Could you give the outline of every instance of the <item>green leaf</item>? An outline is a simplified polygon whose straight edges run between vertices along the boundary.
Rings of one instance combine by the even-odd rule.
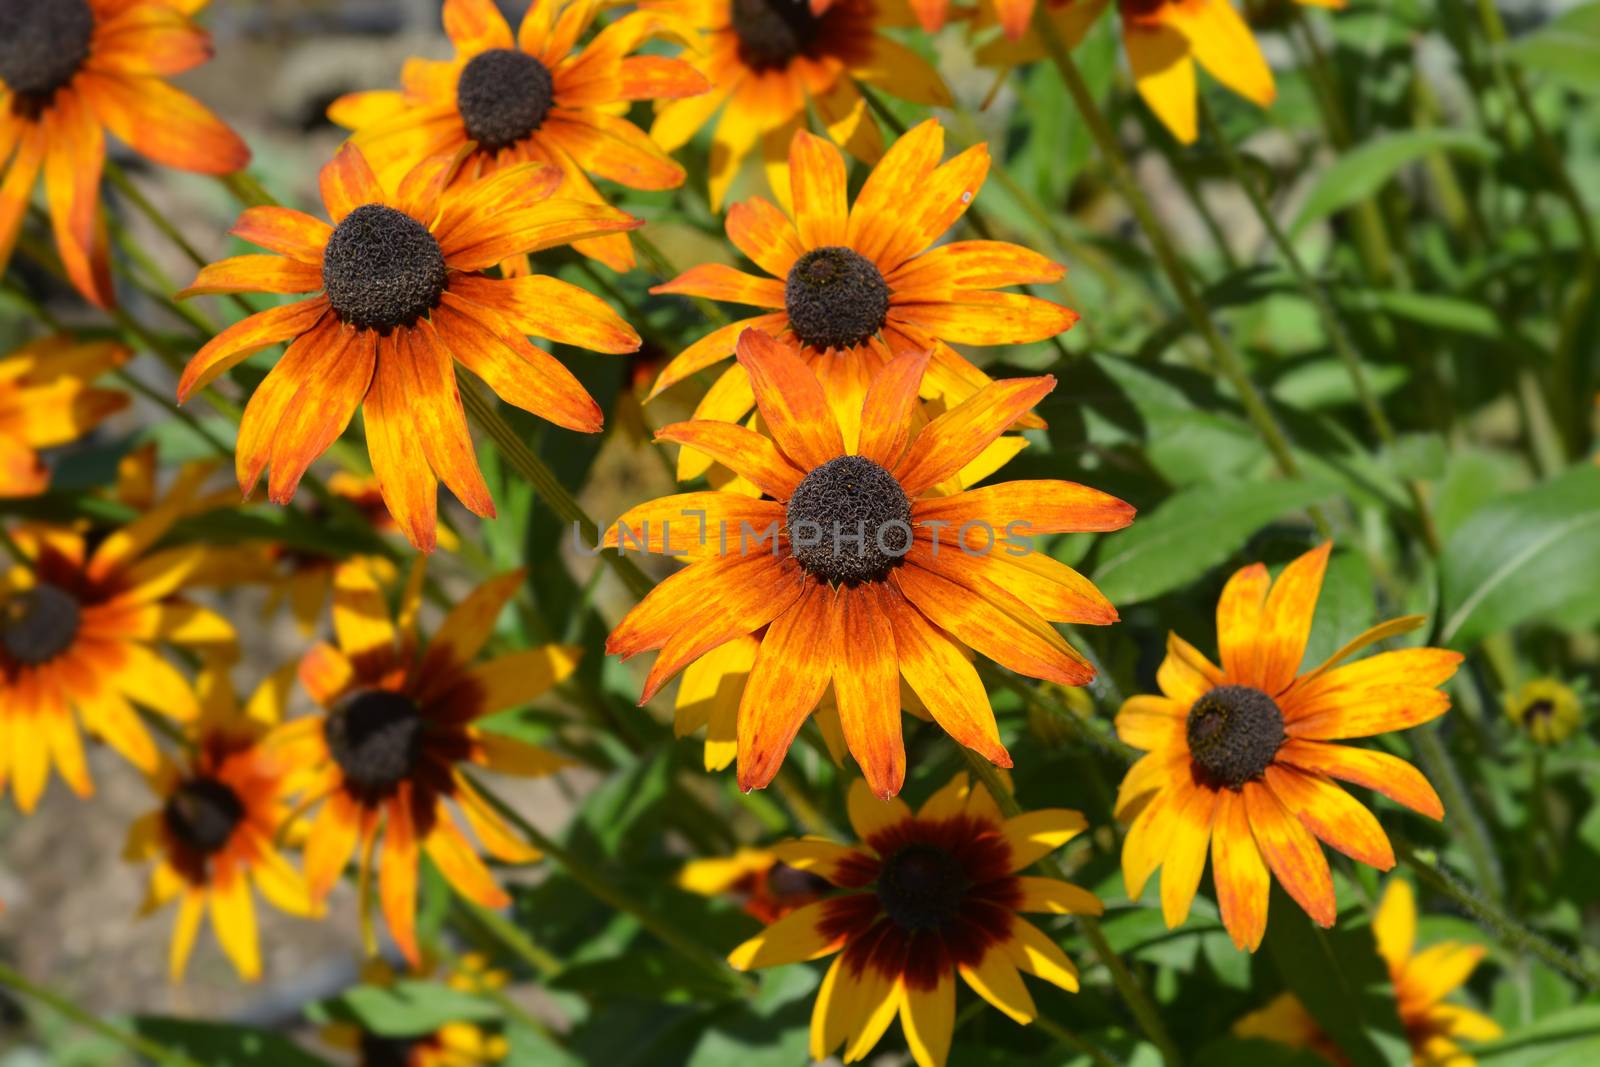
[[[1327,1061],[1307,1049],[1295,1049],[1280,1043],[1259,1039],[1242,1039],[1229,1037],[1213,1042],[1203,1047],[1192,1061],[1193,1067],[1239,1067],[1244,1064],[1253,1067],[1326,1067]]]
[[[1487,634],[1536,619],[1577,630],[1600,618],[1600,523],[1600,469],[1587,464],[1525,492],[1499,497],[1475,511],[1447,542],[1441,564],[1442,594],[1441,641],[1458,648],[1469,648]]]
[[[1291,228],[1291,236],[1306,226],[1372,196],[1401,169],[1436,151],[1448,152],[1481,162],[1494,159],[1499,151],[1494,142],[1479,134],[1463,130],[1431,129],[1382,134],[1363,143],[1323,170]]]
[[[500,1018],[500,1008],[488,1000],[438,983],[402,979],[391,986],[359,985],[318,1005],[309,1013],[324,1021],[352,1022],[378,1035],[404,1037],[430,1033],[449,1023],[486,1021]]]
[[[1600,3],[1589,3],[1571,9],[1535,31],[1516,40],[1505,50],[1511,58],[1536,74],[1550,78],[1574,90],[1600,93]]]
[[[1474,336],[1494,338],[1502,334],[1501,324],[1493,312],[1481,304],[1445,295],[1391,290],[1374,290],[1357,293],[1357,305],[1359,309],[1383,311],[1420,325]]]
[[[718,1015],[701,1036],[685,1067],[723,1067],[734,1064],[740,1067],[784,1067],[809,1062],[808,1045],[812,994],[820,982],[820,971],[811,966],[797,965],[763,971],[757,996]]]
[[[1328,930],[1318,929],[1280,886],[1274,885],[1269,907],[1271,918],[1264,945],[1289,990],[1298,998],[1325,1033],[1340,1047],[1353,1067],[1407,1067],[1412,1062],[1409,1042],[1397,1012],[1394,990],[1370,927],[1345,923]]]
[[[1097,586],[1118,605],[1147,600],[1182,586],[1229,558],[1257,530],[1276,519],[1311,506],[1335,493],[1327,483],[1295,480],[1199,486],[1172,496],[1151,513],[1140,517],[1130,528],[1107,538],[1108,553],[1094,575]]]
[[[143,1016],[133,1020],[134,1029],[143,1037],[185,1055],[205,1067],[332,1067],[327,1061],[306,1052],[279,1034],[242,1025],[193,1021],[167,1017]]]
[[[1474,1049],[1480,1067],[1590,1067],[1600,1060],[1600,1005],[1590,1003],[1577,1006],[1557,1013],[1508,1034],[1492,1046]]]

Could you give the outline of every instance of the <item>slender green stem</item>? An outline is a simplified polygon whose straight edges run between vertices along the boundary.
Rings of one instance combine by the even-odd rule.
[[[456,897],[458,903],[470,921],[482,927],[502,945],[527,964],[543,979],[551,979],[563,970],[563,964],[559,959],[532,941],[518,925],[499,913],[462,897]]]
[[[248,207],[265,206],[278,206],[278,201],[248,172],[240,171],[233,174],[221,177],[219,181],[237,199]]]
[[[179,419],[224,459],[230,459],[234,453],[232,447],[203,424],[192,412],[181,406],[173,404],[168,396],[139,379],[125,368],[119,368],[116,373],[122,382],[154,404],[158,405],[163,412]]]
[[[67,998],[35,984],[7,965],[0,963],[0,984],[46,1007],[70,1021],[117,1043],[136,1055],[167,1067],[202,1067],[199,1063],[185,1055],[118,1026],[82,1008]]]
[[[751,981],[731,968],[720,953],[684,935],[672,921],[658,915],[609,881],[526,819],[475,776],[468,774],[468,780],[500,816],[509,822],[534,846],[560,867],[592,896],[613,909],[631,916],[665,944],[710,975],[743,995],[753,994],[755,986]]]
[[[988,686],[997,686],[1011,690],[1028,703],[1061,719],[1069,725],[1079,737],[1124,763],[1131,763],[1143,753],[1123,742],[1116,736],[1110,724],[1098,718],[1082,718],[1064,703],[1045,691],[1042,686],[1031,686],[981,660],[977,665],[980,676]]]
[[[1361,360],[1325,288],[1313,278],[1233,146],[1202,101],[1200,110],[1208,135],[1218,149],[1297,284],[1316,310],[1324,330],[1353,383],[1360,403],[1379,439],[1391,449],[1397,441],[1393,427],[1372,390]],[[1442,547],[1425,486],[1416,478],[1406,482],[1424,541],[1431,555],[1438,556]]]
[[[1105,937],[1095,917],[1079,915],[1073,917],[1095,954],[1107,968],[1118,990],[1145,1036],[1158,1049],[1167,1067],[1177,1067],[1182,1062],[1179,1049],[1166,1029],[1152,1000],[1129,968]],[[1003,814],[1012,817],[1022,814],[1022,809],[994,767],[988,761],[964,746],[961,751],[973,773],[988,789]],[[1069,874],[1053,854],[1039,861],[1058,878],[1067,879]]]
[[[1396,838],[1394,842],[1398,858],[1430,885],[1460,906],[1507,948],[1520,954],[1531,955],[1592,991],[1600,989],[1600,970],[1569,954],[1537,932],[1526,927],[1504,912],[1497,904],[1469,886],[1445,867],[1431,851],[1417,850],[1404,840]]]
[[[1503,876],[1494,847],[1482,820],[1454,764],[1440,739],[1436,725],[1429,725],[1411,732],[1409,736],[1432,783],[1439,792],[1451,826],[1466,850],[1480,884],[1492,899],[1499,900],[1504,894]]]
[[[1146,196],[1136,183],[1117,139],[1043,4],[1035,9],[1034,24],[1105,161],[1110,170],[1113,181],[1141,227],[1160,266],[1190,320],[1213,357],[1216,369],[1233,388],[1248,418],[1274,458],[1282,475],[1298,478],[1300,470],[1287,437],[1248,374],[1241,356],[1219,331],[1205,307],[1170,238]],[[1320,530],[1326,531],[1326,521],[1319,512],[1312,514]]]
[[[554,511],[564,520],[575,525],[582,539],[590,547],[598,545],[600,538],[599,528],[541,458],[528,447],[479,390],[463,381],[461,391],[464,405],[470,415],[492,439],[507,462],[521,474]],[[655,585],[633,561],[616,550],[599,553],[634,595],[643,598]]]

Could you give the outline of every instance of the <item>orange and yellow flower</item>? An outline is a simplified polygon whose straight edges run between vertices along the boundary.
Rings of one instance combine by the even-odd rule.
[[[290,347],[250,398],[240,426],[235,470],[246,495],[270,466],[269,498],[286,504],[310,464],[343,433],[358,407],[363,409],[367,446],[386,506],[414,547],[430,552],[436,545],[436,491],[441,479],[474,514],[492,516],[495,507],[478,466],[457,387],[454,360],[462,363],[507,402],[574,431],[595,432],[604,420],[597,404],[561,362],[527,340],[527,335],[607,352],[637,351],[639,336],[602,301],[579,287],[542,274],[500,279],[479,273],[509,257],[637,227],[640,221],[604,205],[551,197],[564,181],[560,169],[544,163],[518,163],[470,184],[454,181],[465,150],[424,160],[395,186],[381,183],[360,151],[348,144],[321,172],[321,194],[333,224],[281,207],[255,207],[242,214],[232,233],[280,254],[237,256],[205,267],[183,296],[211,293],[266,292],[317,295],[250,316],[223,331],[192,358],[179,384],[180,402],[263,348],[290,340]]]
[[[955,1016],[955,979],[958,974],[982,998],[1020,1024],[1031,1023],[1039,1014],[1019,972],[1027,972],[1070,992],[1078,991],[1078,971],[1053,939],[1018,913],[1099,915],[1104,908],[1094,894],[1069,882],[1019,873],[1076,836],[1087,825],[1080,812],[1047,808],[1005,819],[986,789],[970,787],[963,774],[938,791],[914,813],[900,800],[881,801],[858,779],[848,795],[848,814],[860,844],[853,847],[809,837],[780,844],[773,850],[785,862],[823,877],[844,892],[795,910],[738,947],[728,958],[736,968],[750,969],[812,960],[838,952],[819,988],[811,1019],[810,1054],[821,1061],[843,1045],[845,1063],[865,1058],[898,1014],[911,1054],[919,1067],[943,1067],[950,1048]]]
[[[955,476],[1055,385],[1051,377],[994,382],[913,433],[918,392],[930,355],[911,351],[878,374],[862,405],[858,448],[846,448],[843,429],[816,377],[792,350],[753,328],[740,337],[738,352],[771,439],[735,423],[698,421],[667,425],[657,438],[700,450],[732,469],[764,494],[761,499],[730,491],[695,492],[662,498],[628,511],[607,534],[604,543],[690,556],[691,565],[657,585],[612,631],[606,649],[625,658],[659,648],[640,697],[643,704],[683,668],[729,643],[749,638],[753,653],[736,713],[738,778],[741,789],[762,788],[774,777],[795,735],[831,685],[845,741],[875,793],[892,797],[904,783],[905,755],[901,737],[901,676],[943,729],[996,764],[1011,766],[986,693],[967,651],[968,647],[1019,673],[1067,685],[1084,685],[1095,672],[1050,623],[1109,624],[1118,614],[1087,578],[1017,539],[1019,534],[1117,530],[1131,522],[1134,509],[1105,493],[1063,481],[1013,482],[962,492]],[[988,542],[974,545],[969,533],[987,527]]]
[[[105,220],[98,192],[106,158],[106,131],[157,163],[206,174],[228,174],[248,164],[250,152],[241,140],[207,108],[163,80],[205,63],[212,55],[211,39],[191,18],[208,0],[0,0],[0,203],[0,272],[9,260],[37,179],[42,174],[57,247],[70,282],[89,300],[104,308],[114,303]]]
[[[1190,145],[1198,136],[1196,63],[1229,89],[1262,107],[1270,106],[1277,95],[1273,75],[1248,24],[1228,0],[1117,0],[1125,52],[1140,96],[1177,140]],[[986,66],[1009,68],[1038,60],[1047,53],[1037,31],[1027,32],[1037,0],[995,0],[981,7],[973,26],[979,30],[999,23],[1004,33],[977,49],[978,60]],[[1111,0],[1046,0],[1046,15],[1068,48],[1077,48]]]
[[[90,432],[106,418],[128,406],[127,394],[90,385],[101,374],[124,364],[131,353],[126,346],[113,342],[76,343],[69,337],[56,337],[27,344],[0,359],[0,498],[31,496],[47,490],[51,475],[38,453],[42,449],[67,444]]]
[[[328,110],[331,120],[354,131],[352,139],[382,177],[398,177],[429,156],[470,148],[457,181],[472,179],[523,161],[558,166],[563,176],[555,195],[605,204],[590,176],[636,189],[663,190],[681,186],[686,172],[640,129],[616,112],[630,101],[693,97],[710,88],[704,77],[681,59],[630,54],[662,31],[661,19],[644,12],[629,13],[602,29],[584,49],[577,44],[602,8],[589,0],[534,0],[515,35],[492,0],[445,0],[443,24],[457,52],[452,61],[409,60],[404,69],[402,91],[361,92],[341,98]],[[627,236],[614,234],[574,242],[574,248],[618,271],[632,270],[636,260]]]
[[[418,567],[403,594],[398,623],[393,623],[382,591],[364,562],[356,559],[338,569],[333,600],[333,625],[339,647],[319,642],[301,659],[301,684],[325,712],[285,724],[270,742],[297,770],[296,788],[319,810],[307,834],[305,872],[314,899],[323,900],[338,881],[353,853],[359,852],[362,886],[376,867],[380,906],[394,940],[413,965],[421,960],[414,927],[419,861],[424,852],[458,893],[487,907],[502,907],[509,901],[449,810],[457,807],[487,854],[506,863],[529,863],[540,855],[513,834],[492,804],[473,786],[464,769],[473,765],[508,774],[544,776],[566,766],[561,757],[476,725],[482,717],[530,702],[573,671],[581,651],[569,646],[543,646],[476,663],[499,614],[526,578],[517,571],[486,582],[453,609],[424,648],[419,646],[415,628],[422,568]]]
[[[853,206],[848,203],[846,163],[837,148],[803,130],[796,133],[789,148],[794,220],[759,196],[732,207],[725,226],[730,242],[771,277],[758,277],[718,263],[699,266],[652,290],[752,305],[763,313],[721,327],[687,347],[661,372],[651,396],[727,358],[745,329],[756,327],[794,346],[822,383],[848,449],[856,446],[863,399],[880,370],[903,352],[932,351],[921,393],[953,408],[992,381],[950,344],[1021,344],[1048,339],[1070,328],[1079,316],[1069,309],[1029,295],[998,291],[1001,287],[1059,281],[1065,269],[1042,256],[1010,243],[979,240],[933,245],[964,214],[984,182],[991,162],[986,144],[975,145],[942,164],[944,130],[931,118],[898,139],[864,183]],[[749,375],[737,364],[724,371],[695,411],[695,418],[739,422],[754,405]],[[693,460],[680,460],[679,477],[687,479],[707,469]]]
[[[701,36],[696,62],[713,87],[708,93],[661,107],[650,132],[667,152],[680,148],[718,113],[709,164],[711,206],[718,210],[745,157],[760,144],[770,187],[781,199],[789,190],[788,153],[793,132],[808,125],[808,110],[815,109],[831,139],[861,160],[872,162],[883,152],[881,133],[859,88],[863,82],[907,101],[948,108],[953,100],[935,68],[920,56],[881,31],[914,23],[904,0],[682,0],[648,0],[642,6]]]
[[[156,771],[159,753],[134,704],[181,722],[193,721],[201,709],[191,682],[157,651],[166,644],[222,660],[236,653],[234,630],[225,618],[182,597],[208,559],[208,549],[195,545],[154,549],[174,523],[186,514],[204,471],[187,470],[160,503],[132,523],[103,535],[67,527],[29,526],[13,529],[12,538],[28,559],[0,575],[0,788],[9,783],[19,809],[32,812],[46,787],[52,766],[80,797],[93,793],[77,722],[143,771]]]
[[[1413,1067],[1474,1067],[1477,1061],[1456,1042],[1494,1040],[1503,1035],[1500,1027],[1492,1019],[1467,1007],[1444,1001],[1444,997],[1465,982],[1485,954],[1481,946],[1445,941],[1415,952],[1417,913],[1413,889],[1409,883],[1397,877],[1388,883],[1371,926],[1395,989],[1398,1012],[1411,1046]],[[1340,1067],[1349,1062],[1293,993],[1283,993],[1262,1009],[1239,1020],[1232,1029],[1237,1036],[1262,1038],[1295,1048],[1307,1048]]]
[[[708,897],[728,897],[736,901],[745,912],[764,924],[770,924],[797,909],[813,902],[827,889],[828,883],[820,877],[786,864],[770,849],[740,848],[732,856],[700,858],[686,863],[677,880],[681,888]]]
[[[177,899],[179,906],[168,958],[171,980],[180,981],[201,923],[209,910],[218,941],[242,977],[254,981],[262,973],[252,888],[280,910],[305,917],[315,914],[303,877],[282,857],[277,844],[285,835],[294,836],[287,790],[289,767],[261,742],[282,719],[294,675],[292,667],[267,678],[242,708],[222,673],[208,670],[199,680],[200,715],[185,731],[194,746],[179,764],[164,760],[150,781],[163,806],[137,820],[130,830],[124,856],[134,862],[156,861],[142,913],[147,915]]]
[[[1425,619],[1411,615],[1379,624],[1351,640],[1320,666],[1299,673],[1331,546],[1326,542],[1287,565],[1274,583],[1262,563],[1244,567],[1229,579],[1216,609],[1220,667],[1174,633],[1156,678],[1163,695],[1131,696],[1117,713],[1116,728],[1123,741],[1147,752],[1124,777],[1117,803],[1118,816],[1132,821],[1121,856],[1127,890],[1137,899],[1154,869],[1161,866],[1161,902],[1168,927],[1184,923],[1210,852],[1221,917],[1236,946],[1254,951],[1264,936],[1272,875],[1319,925],[1332,926],[1337,909],[1329,867],[1318,841],[1384,871],[1394,866],[1393,848],[1375,817],[1334,780],[1360,784],[1433,819],[1443,818],[1443,805],[1426,779],[1410,764],[1386,752],[1330,743],[1424,724],[1448,711],[1450,699],[1439,687],[1454,674],[1463,656],[1445,649],[1415,648],[1379,653],[1350,664],[1342,662],[1370,644],[1416,629]]]

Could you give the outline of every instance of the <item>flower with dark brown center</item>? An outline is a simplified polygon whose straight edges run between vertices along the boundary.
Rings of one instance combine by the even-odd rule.
[[[9,659],[26,666],[37,666],[53,660],[71,646],[79,631],[81,622],[81,608],[77,599],[58,586],[43,582],[12,597],[0,610],[0,645]]]
[[[554,82],[550,71],[538,58],[516,49],[497,49],[481,53],[469,61],[461,73],[457,88],[457,106],[469,138],[477,142],[482,149],[493,151],[516,143],[540,128],[548,115],[554,100]]]
[[[210,856],[226,846],[245,813],[244,805],[231,787],[213,778],[201,777],[181,783],[162,808],[162,818],[167,829],[180,843],[203,856]]]
[[[904,931],[940,930],[960,913],[963,899],[969,886],[964,866],[949,852],[935,844],[919,843],[905,846],[886,860],[877,883],[877,895],[885,913]]]
[[[1286,738],[1281,711],[1275,701],[1263,691],[1249,686],[1225,685],[1210,690],[1193,703],[1187,717],[1187,741],[1195,764],[1211,784],[1235,789],[1260,776],[1271,762]]]
[[[447,283],[447,263],[437,241],[424,225],[397,209],[379,204],[367,204],[355,209],[341,221],[329,239],[324,253],[323,280],[330,304],[342,320],[363,329],[375,329],[385,333],[402,326],[408,327],[436,307]]]
[[[378,798],[390,794],[398,784],[414,773],[422,747],[424,722],[417,704],[409,697],[389,689],[358,689],[326,717],[324,730],[328,750],[354,792],[367,798]]]
[[[785,309],[792,329],[804,343],[820,350],[847,348],[862,343],[883,328],[890,304],[890,290],[877,266],[859,253],[844,247],[821,247],[803,254],[790,269],[785,286]]]
[[[793,556],[807,572],[834,584],[882,580],[911,547],[911,503],[899,483],[888,470],[864,456],[846,455],[831,460],[807,473],[786,504],[786,524]]]
[[[0,0],[0,82],[18,96],[13,106],[25,111],[40,110],[49,105],[57,90],[68,83],[88,56],[94,25],[94,16],[86,0]]]
[[[732,27],[738,38],[740,58],[752,69],[759,71],[786,67],[792,59],[806,51],[816,39],[821,20],[811,12],[809,0],[733,0],[731,12]]]

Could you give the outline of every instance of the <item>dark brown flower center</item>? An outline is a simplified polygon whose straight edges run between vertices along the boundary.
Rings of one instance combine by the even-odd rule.
[[[413,1067],[412,1053],[420,1042],[418,1038],[390,1037],[363,1032],[360,1039],[359,1067]]]
[[[822,247],[806,253],[791,268],[785,285],[785,304],[788,319],[798,338],[816,349],[845,348],[864,342],[883,327],[889,306],[890,290],[877,266],[854,250],[842,247]]]
[[[1549,717],[1554,713],[1555,708],[1552,701],[1545,699],[1539,699],[1528,705],[1523,714],[1524,723],[1529,725]]]
[[[409,326],[436,307],[447,283],[447,267],[440,246],[427,228],[405,213],[381,204],[366,204],[352,211],[337,227],[325,247],[323,278],[328,298],[342,320],[363,329],[376,329],[386,333],[396,327]]]
[[[414,773],[421,753],[425,723],[417,704],[407,696],[384,689],[363,689],[355,692],[327,715],[324,729],[326,741],[331,755],[342,771],[348,785],[363,799],[376,799],[389,795],[398,784]]]
[[[958,914],[969,884],[965,870],[957,859],[944,849],[931,844],[920,843],[908,845],[891,855],[883,865],[877,884],[877,893],[883,909],[893,922],[904,930],[935,930],[941,928]]]
[[[0,610],[0,645],[10,659],[25,666],[36,666],[51,661],[70,647],[79,632],[81,621],[81,608],[77,599],[58,586],[43,582],[10,598]]]
[[[1281,711],[1273,699],[1261,690],[1248,686],[1229,685],[1211,689],[1193,703],[1187,717],[1187,741],[1195,765],[1210,784],[1237,789],[1263,773],[1286,738]]]
[[[470,60],[461,73],[457,90],[457,105],[468,135],[484,149],[492,151],[514,144],[540,128],[553,105],[554,87],[552,74],[540,60],[519,50],[499,49],[481,53]]]
[[[232,788],[214,778],[202,777],[183,782],[168,799],[161,813],[168,831],[184,845],[204,856],[209,856],[224,848],[244,815],[244,806]]]
[[[786,528],[793,556],[809,573],[835,584],[882,580],[911,547],[911,503],[892,473],[866,457],[850,455],[835,458],[808,473],[791,496],[786,506]]]
[[[13,111],[33,117],[50,105],[57,90],[68,83],[88,56],[95,18],[86,0],[0,0],[0,81],[16,95]]]
[[[809,0],[733,0],[731,15],[732,26],[738,38],[740,59],[750,68],[759,71],[786,67],[794,57],[806,51],[816,39],[822,20],[812,14]]]

